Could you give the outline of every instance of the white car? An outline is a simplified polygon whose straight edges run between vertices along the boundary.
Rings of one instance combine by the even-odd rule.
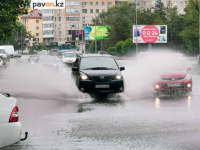
[[[72,52],[66,52],[62,54],[62,60],[64,63],[68,63],[71,64],[75,62],[76,58],[76,54]]]
[[[0,148],[16,143],[25,139],[21,139],[22,129],[21,123],[19,122],[19,118],[18,114],[19,110],[17,106],[17,101],[15,98],[11,97],[10,96],[10,95],[5,93],[3,94],[0,93]]]

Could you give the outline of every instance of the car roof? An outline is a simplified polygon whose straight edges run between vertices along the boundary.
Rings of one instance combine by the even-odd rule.
[[[81,55],[78,56],[84,58],[87,57],[114,57],[112,55],[104,54],[83,54]]]

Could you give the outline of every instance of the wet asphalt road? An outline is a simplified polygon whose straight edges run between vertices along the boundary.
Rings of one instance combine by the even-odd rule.
[[[18,99],[18,105],[20,112],[20,121],[23,126],[23,133],[28,130],[29,136],[27,140],[3,149],[4,150],[10,149],[27,150],[47,150],[51,149],[80,150],[100,150],[109,149],[113,150],[120,149],[149,150],[195,150],[200,149],[200,117],[199,113],[200,103],[200,70],[198,65],[194,59],[188,60],[188,65],[192,67],[191,74],[193,78],[193,91],[186,95],[165,95],[158,97],[153,95],[151,89],[148,88],[144,79],[137,76],[143,77],[141,69],[133,67],[135,62],[131,60],[118,60],[119,66],[125,66],[126,70],[123,72],[126,85],[126,89],[125,93],[118,95],[113,95],[105,99],[92,97],[85,94],[81,94],[72,87],[70,83],[70,66],[63,64],[60,58],[55,56],[46,56],[37,63],[32,64],[27,62],[28,56],[23,56],[19,59],[13,59],[9,64],[7,70],[1,70],[0,75],[0,91],[9,93]]]

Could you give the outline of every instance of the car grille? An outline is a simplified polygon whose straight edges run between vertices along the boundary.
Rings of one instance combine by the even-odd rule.
[[[101,79],[101,76],[97,77],[91,77],[94,81],[99,82],[108,82],[108,81],[112,80],[113,76],[103,76],[105,77]]]
[[[182,80],[186,77],[180,77],[178,78],[162,78],[162,80],[169,81],[175,81]]]
[[[180,86],[174,87],[168,87],[168,85],[166,84],[162,84],[162,88],[167,89],[178,89],[185,88],[185,84],[181,84]]]

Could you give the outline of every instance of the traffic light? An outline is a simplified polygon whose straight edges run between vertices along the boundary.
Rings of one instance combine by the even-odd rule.
[[[78,46],[78,39],[80,38],[76,37],[75,40],[75,45]]]

